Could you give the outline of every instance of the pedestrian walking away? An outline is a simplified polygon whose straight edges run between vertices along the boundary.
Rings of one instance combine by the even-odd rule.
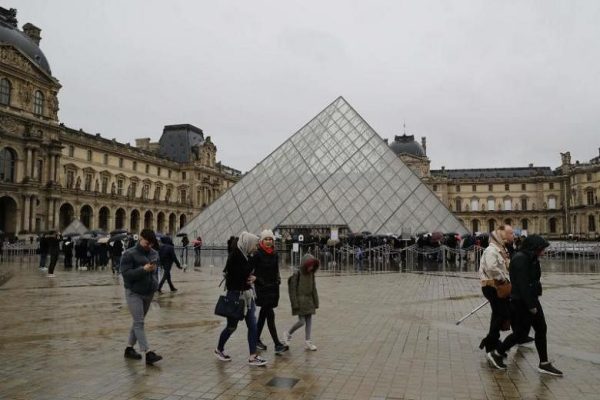
[[[199,236],[194,240],[192,242],[194,250],[194,258],[195,256],[194,265],[197,266],[201,266],[201,251],[203,243],[201,236]]]
[[[247,326],[248,332],[247,336],[249,348],[249,354],[248,363],[252,366],[263,366],[268,362],[257,354],[256,318],[255,314],[256,308],[254,296],[253,284],[256,278],[252,273],[252,268],[249,259],[256,251],[259,240],[257,236],[247,232],[242,232],[234,247],[227,258],[225,269],[225,283],[227,291],[226,296],[230,299],[235,300],[239,299],[244,301],[245,307],[245,314],[244,318]],[[226,362],[231,361],[231,357],[225,352],[225,345],[237,327],[239,320],[232,318],[227,318],[227,325],[220,334],[217,347],[214,351],[215,356],[220,360]]]
[[[55,277],[54,271],[59,257],[60,251],[60,235],[56,232],[52,232],[46,237],[48,249],[48,252],[50,256],[50,261],[48,269],[48,277],[52,278]]]
[[[298,316],[298,320],[289,330],[284,332],[284,344],[289,345],[292,338],[292,334],[301,327],[305,325],[305,349],[312,351],[316,351],[317,347],[313,344],[311,336],[312,326],[312,318],[319,306],[319,301],[315,277],[315,273],[319,267],[319,260],[310,254],[306,254],[302,259],[300,270],[296,272],[288,278],[288,290],[292,311],[292,315]]]
[[[488,334],[481,342],[480,347],[481,349],[485,348],[487,358],[493,367],[500,369],[507,369],[503,361],[503,354],[498,352],[498,347],[500,343],[500,332],[502,329],[507,330],[510,323],[509,298],[498,294],[498,286],[509,283],[510,279],[508,270],[510,259],[506,244],[512,243],[513,237],[513,231],[511,225],[503,225],[490,234],[490,243],[481,256],[479,271],[479,277],[483,294],[489,302],[492,310]]]
[[[539,258],[550,244],[544,238],[538,235],[530,235],[523,241],[520,249],[511,260],[510,267],[510,276],[512,284],[511,301],[512,319],[512,332],[499,347],[499,351],[506,352],[513,346],[525,340],[531,326],[535,333],[534,341],[539,358],[538,372],[562,377],[563,373],[552,365],[548,358],[547,349],[547,326],[543,309],[539,299],[542,295],[541,268]]]
[[[161,244],[159,249],[159,253],[160,265],[162,266],[164,273],[162,278],[158,286],[158,292],[162,294],[162,287],[165,282],[167,282],[172,293],[178,290],[175,287],[172,282],[171,276],[171,272],[172,264],[175,263],[178,269],[182,269],[181,265],[179,261],[176,256],[172,239],[166,235],[161,238]]]
[[[261,334],[266,321],[268,329],[274,344],[274,349],[276,354],[281,354],[290,348],[280,341],[278,335],[275,322],[275,314],[274,310],[278,305],[280,294],[279,287],[281,283],[278,260],[278,256],[275,249],[274,233],[270,230],[264,230],[261,234],[258,249],[255,255],[251,258],[251,262],[256,278],[255,282],[256,296],[256,303],[260,308],[257,326],[257,348],[260,350],[267,350],[267,346],[261,341]]]
[[[140,234],[139,243],[123,253],[120,266],[124,284],[126,299],[129,311],[133,320],[129,335],[128,344],[124,353],[125,358],[140,360],[143,356],[135,351],[134,347],[137,342],[141,352],[145,354],[146,364],[152,365],[163,357],[150,350],[144,327],[144,319],[149,309],[154,293],[158,287],[157,266],[159,259],[158,252],[152,248],[156,242],[154,231],[145,228]]]

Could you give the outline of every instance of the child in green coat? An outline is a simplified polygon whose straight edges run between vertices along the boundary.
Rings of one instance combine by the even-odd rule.
[[[294,332],[305,325],[305,349],[316,352],[317,348],[311,340],[312,316],[316,311],[319,306],[319,302],[315,279],[315,273],[319,266],[319,261],[310,254],[306,254],[302,259],[300,270],[295,272],[288,280],[288,289],[292,311],[292,315],[298,315],[298,320],[289,331],[284,332],[283,339],[288,346]]]

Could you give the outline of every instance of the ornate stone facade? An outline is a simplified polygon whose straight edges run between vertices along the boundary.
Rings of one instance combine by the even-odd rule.
[[[519,168],[463,169],[448,170],[443,167],[439,170],[429,170],[430,161],[425,154],[425,140],[423,137],[421,149],[415,154],[403,150],[413,148],[392,143],[390,146],[407,165],[421,177],[458,218],[473,232],[487,232],[502,223],[510,223],[514,228],[555,238],[571,235],[594,240],[600,237],[600,203],[598,199],[600,192],[600,154],[586,163],[571,162],[570,152],[561,153],[561,164],[558,168],[528,166]]]
[[[163,232],[175,233],[192,217],[213,201],[240,178],[241,172],[216,162],[217,149],[210,137],[199,136],[195,151],[197,156],[183,162],[177,162],[161,154],[160,147],[145,140],[138,141],[140,148],[70,128],[58,122],[59,103],[57,96],[61,85],[39,58],[32,58],[18,43],[11,41],[14,35],[24,35],[11,20],[12,11],[0,9],[0,229],[8,235],[22,235],[54,229],[61,230],[77,217],[90,229],[112,230],[122,228],[137,232],[145,226]],[[39,28],[29,30],[35,34],[39,43]],[[19,41],[31,39],[18,36]]]

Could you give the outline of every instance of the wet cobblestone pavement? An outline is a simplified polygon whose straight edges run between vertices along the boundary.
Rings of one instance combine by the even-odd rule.
[[[548,323],[549,355],[566,374],[561,379],[537,373],[538,358],[534,347],[520,347],[509,354],[506,372],[492,369],[477,346],[487,329],[490,310],[486,307],[457,327],[454,322],[484,301],[474,273],[397,273],[355,276],[318,276],[321,307],[313,321],[313,341],[319,347],[317,352],[304,352],[302,329],[295,334],[289,353],[276,357],[266,327],[262,338],[269,348],[262,355],[270,361],[265,369],[247,366],[246,327],[241,323],[225,350],[233,357],[232,363],[221,363],[212,354],[224,320],[213,315],[214,304],[221,291],[217,286],[220,280],[219,269],[207,267],[184,273],[175,269],[174,280],[179,292],[157,295],[146,320],[146,329],[151,347],[165,358],[154,366],[146,366],[143,362],[124,359],[123,354],[131,319],[125,306],[123,284],[108,271],[57,271],[56,279],[51,279],[28,263],[0,264],[6,281],[0,288],[0,399],[11,399],[420,399],[599,399],[600,388],[600,274],[550,274],[545,275],[543,303]],[[277,309],[277,323],[280,334],[293,324],[284,278],[281,306]]]

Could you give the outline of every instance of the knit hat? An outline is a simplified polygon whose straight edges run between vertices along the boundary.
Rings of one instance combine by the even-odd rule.
[[[301,268],[303,272],[305,272],[307,267],[311,265],[313,266],[313,271],[314,273],[318,269],[320,264],[319,260],[309,253],[308,253],[302,257],[301,262]]]
[[[262,231],[260,235],[260,241],[262,241],[267,238],[271,238],[274,239],[274,235],[272,231],[268,229],[266,229]]]

